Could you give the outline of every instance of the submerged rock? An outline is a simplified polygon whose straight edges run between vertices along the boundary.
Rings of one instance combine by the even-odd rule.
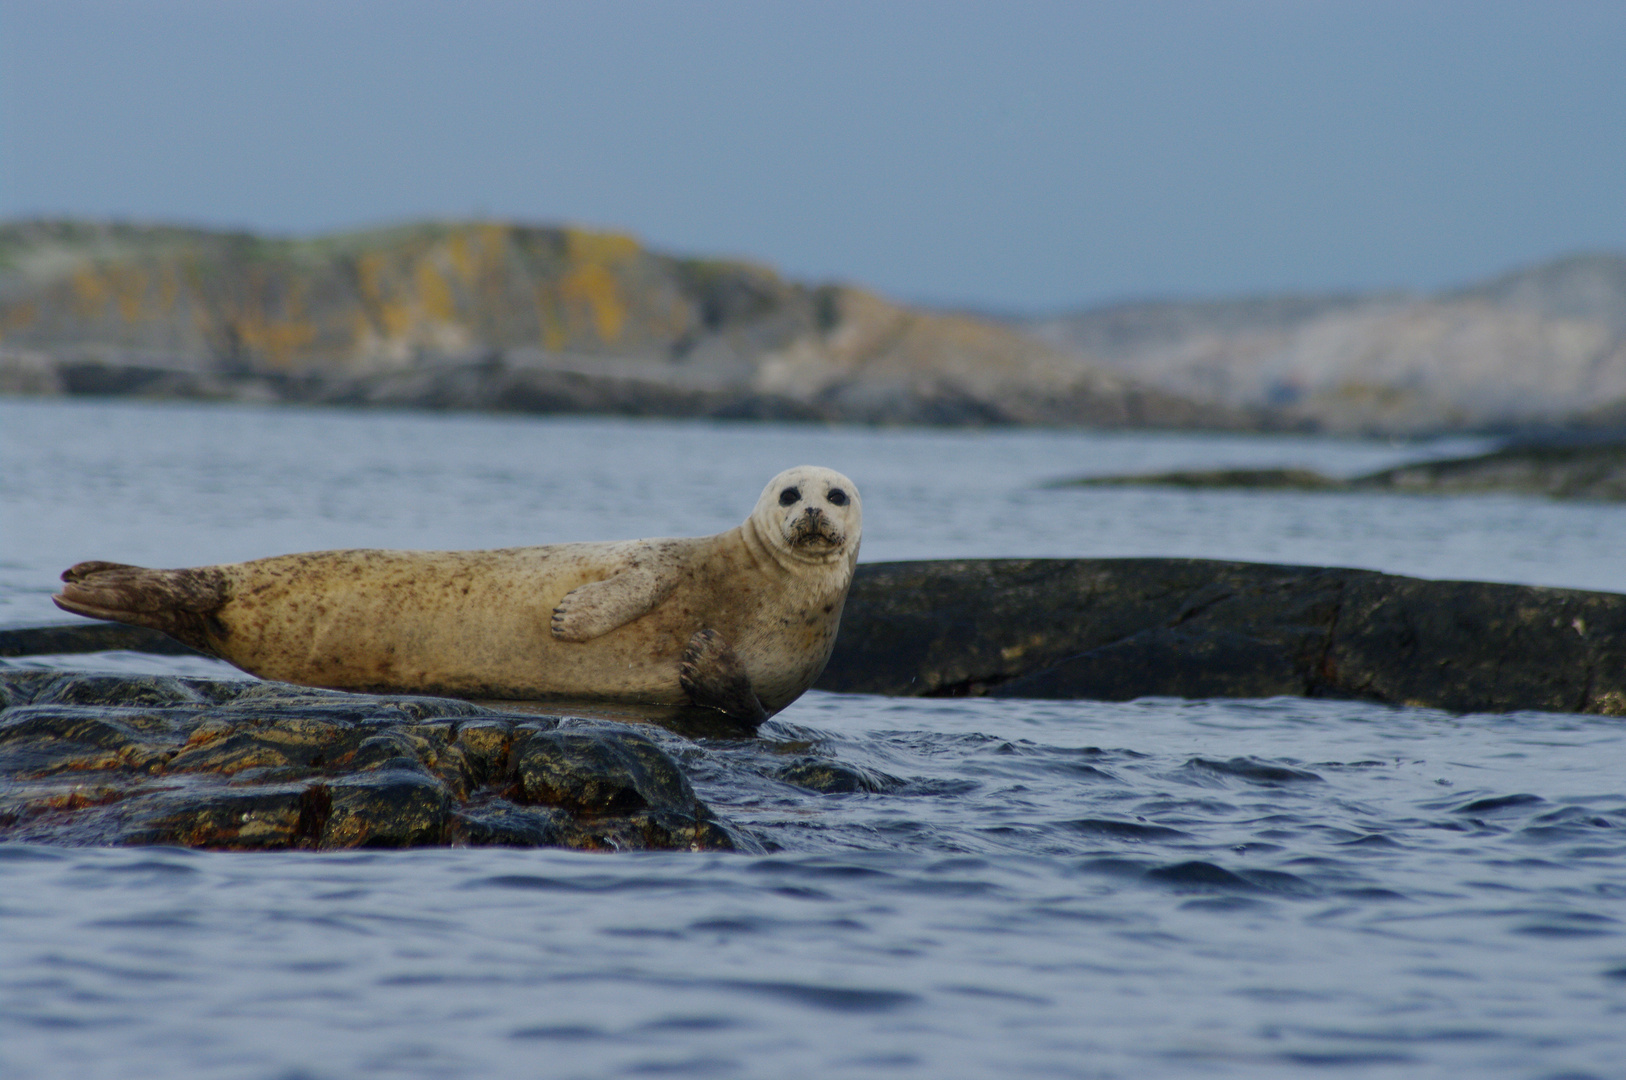
[[[346,694],[254,681],[84,675],[45,671],[0,671],[0,840],[79,844],[165,844],[224,849],[330,849],[448,844],[492,844],[600,849],[728,850],[754,843],[713,817],[675,760],[648,735],[627,724],[505,713],[453,699]]]
[[[1156,473],[1091,476],[1052,482],[1044,485],[1049,488],[1142,486],[1211,489],[1326,491],[1353,491],[1353,482],[1330,477],[1312,470],[1293,468],[1228,468],[1215,470],[1180,470]]]

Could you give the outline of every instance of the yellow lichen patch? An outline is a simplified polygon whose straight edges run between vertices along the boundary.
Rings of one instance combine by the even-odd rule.
[[[388,272],[390,268],[387,256],[382,253],[372,252],[358,256],[356,263],[357,280],[364,311],[374,322],[385,340],[392,341],[404,340],[419,320],[416,299],[396,299],[389,287]]]
[[[476,278],[476,264],[470,249],[468,234],[462,230],[451,233],[447,243],[447,255],[452,267],[465,286],[472,286]]]
[[[231,321],[238,339],[245,348],[267,357],[274,366],[287,367],[295,354],[309,345],[316,339],[316,327],[306,321],[271,319],[258,312],[251,312]]]
[[[550,351],[561,351],[566,344],[567,335],[560,316],[558,298],[555,290],[546,283],[536,287],[536,300],[543,347]]]
[[[430,257],[426,256],[418,261],[414,273],[418,301],[424,313],[429,319],[440,322],[453,322],[457,315],[455,301],[450,287]]]
[[[107,276],[112,288],[121,318],[127,323],[133,323],[145,318],[144,303],[148,289],[148,277],[141,268],[132,266],[115,266],[108,269]]]
[[[494,223],[477,226],[477,235],[482,249],[481,258],[484,268],[493,269],[500,266],[507,249],[510,231],[510,226]]]
[[[179,275],[173,262],[166,262],[163,266],[160,282],[160,297],[161,311],[166,314],[172,311],[179,295],[180,287]]]
[[[253,300],[240,305],[229,321],[236,338],[244,349],[264,357],[277,367],[287,367],[298,352],[306,348],[316,339],[317,331],[314,325],[303,318],[305,282],[296,279],[291,283],[280,314],[270,313],[266,299],[267,283],[261,275],[251,277],[250,290]]]
[[[567,259],[573,263],[590,263],[608,265],[628,260],[636,256],[642,250],[636,238],[622,234],[590,231],[569,227],[564,231]]]
[[[25,328],[33,323],[37,317],[37,307],[33,301],[18,304],[6,310],[0,318],[0,338],[6,333]]]
[[[397,302],[384,302],[379,305],[378,314],[385,337],[389,339],[397,339],[407,337],[416,321],[415,309],[409,304]]]
[[[1048,636],[1042,633],[1029,634],[1025,641],[1001,648],[1001,657],[1003,661],[1009,662],[1020,658],[1031,649],[1041,648],[1049,643]]]
[[[613,343],[619,340],[628,311],[620,293],[619,284],[614,275],[602,265],[594,263],[582,266],[566,275],[559,283],[559,295],[567,304],[584,303],[587,307],[599,339],[605,343]]]
[[[379,304],[383,301],[382,277],[385,261],[383,255],[376,253],[368,253],[357,258],[356,263],[358,286],[363,298],[370,303]]]
[[[74,271],[72,278],[72,286],[81,316],[94,317],[100,314],[106,303],[109,293],[108,285],[95,268],[88,265],[82,265]]]

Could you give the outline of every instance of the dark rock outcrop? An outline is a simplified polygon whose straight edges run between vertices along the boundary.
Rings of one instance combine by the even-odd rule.
[[[1081,478],[1049,485],[1055,487],[1084,486],[1167,486],[1200,489],[1287,490],[1347,492],[1390,492],[1424,494],[1528,494],[1563,499],[1626,501],[1626,439],[1547,444],[1521,443],[1474,456],[1406,464],[1349,479],[1336,479],[1310,470],[1285,468],[1204,470]]]
[[[460,844],[611,849],[729,850],[755,843],[714,818],[677,763],[646,731],[619,723],[501,712],[453,699],[344,694],[248,680],[102,676],[15,670],[0,672],[0,840],[74,844],[166,844],[225,849],[330,849]]]
[[[1533,710],[1626,715],[1626,595],[1474,582],[1429,581],[1367,571],[1174,559],[936,561],[864,565],[855,580],[833,657],[818,685],[821,690],[915,696],[977,695],[1124,700],[1141,696],[1242,697],[1285,695],[1355,699],[1467,712]]]
[[[1561,499],[1626,500],[1626,439],[1558,445],[1518,444],[1477,456],[1404,465],[1359,477],[1349,483],[1354,489],[1447,494],[1509,493],[1541,495]]]
[[[115,623],[81,622],[66,624],[29,627],[0,628],[0,657],[65,654],[126,650],[161,655],[203,655],[190,647],[157,631]]]

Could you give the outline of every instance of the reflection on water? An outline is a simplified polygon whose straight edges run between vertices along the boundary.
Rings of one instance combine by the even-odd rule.
[[[715,810],[761,839],[769,855],[601,855],[495,849],[254,855],[164,850],[69,850],[0,845],[0,1076],[628,1076],[1579,1077],[1617,1077],[1626,1049],[1626,729],[1619,719],[1557,715],[1467,716],[1316,700],[1077,702],[902,700],[812,693],[767,724],[759,740],[656,732]],[[853,475],[866,490],[866,556],[1186,554],[1355,564],[1415,572],[1626,588],[1626,572],[1599,540],[1622,535],[1623,510],[1521,500],[1036,490],[1038,481],[1072,473],[1219,464],[1298,464],[1352,474],[1416,453],[1416,448],[1262,439],[1029,432],[970,434],[4,402],[4,618],[36,622],[53,570],[83,556],[180,565],[333,545],[468,546],[721,530],[743,517],[766,478],[793,461],[822,461]],[[197,658],[109,654],[6,662],[217,675],[231,670]]]

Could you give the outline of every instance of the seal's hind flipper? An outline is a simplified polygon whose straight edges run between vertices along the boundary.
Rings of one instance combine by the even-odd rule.
[[[695,705],[716,709],[754,729],[767,719],[767,714],[751,685],[742,662],[724,637],[715,630],[701,629],[691,636],[679,665],[680,683]]]
[[[175,570],[152,569],[100,561],[79,562],[61,575],[65,588],[51,599],[60,609],[84,616],[156,629],[198,649],[213,651],[211,641],[221,639],[225,632],[215,615],[230,598],[228,579],[217,567]]]

